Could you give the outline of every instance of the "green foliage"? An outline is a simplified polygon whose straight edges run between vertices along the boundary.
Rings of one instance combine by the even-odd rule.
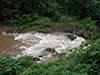
[[[23,24],[27,24],[27,23],[35,21],[35,20],[41,16],[45,17],[49,17],[52,21],[58,22],[62,17],[62,15],[65,15],[65,17],[68,17],[68,15],[73,16],[71,17],[75,16],[77,18],[84,19],[90,17],[91,17],[92,20],[98,20],[96,21],[95,21],[98,27],[99,27],[100,12],[99,8],[100,10],[100,1],[94,0],[90,0],[86,1],[84,0],[80,1],[76,0],[50,0],[46,1],[48,0],[33,0],[35,1],[31,0],[27,1],[23,0],[14,0],[16,1],[10,0],[1,0],[0,3],[1,7],[0,8],[2,11],[0,11],[1,17],[0,15],[0,20],[6,22],[6,23],[10,23],[10,27],[11,26],[14,28],[22,26]],[[67,19],[70,21],[71,19],[72,18]],[[37,15],[38,14],[40,15]]]
[[[10,26],[14,28],[18,27],[18,28],[22,26],[23,24],[27,24],[31,22],[40,18],[38,15],[39,14],[34,13],[36,14],[27,14],[29,15],[24,14],[20,17],[17,16],[19,15],[16,15],[14,16],[18,18],[14,19],[12,18],[10,21]]]
[[[86,74],[92,75],[97,74],[95,75],[100,74],[99,71],[100,71],[99,66],[100,68],[99,64],[100,60],[99,62],[100,58],[99,59],[100,52],[99,47],[100,49],[99,45],[100,43],[100,39],[95,40],[97,41],[91,40],[92,41],[88,40],[87,39],[86,43],[82,43],[84,44],[80,45],[80,49],[75,49],[77,50],[73,51],[71,55],[69,55],[69,58],[73,58],[75,60],[74,64],[78,67],[77,69],[80,73],[82,71],[88,73]],[[83,48],[86,46],[88,48]],[[80,67],[79,65],[80,63]],[[83,68],[84,66],[84,70]]]
[[[24,71],[30,66],[34,63],[33,62],[32,57],[28,56],[25,56],[17,59],[17,60],[11,57],[14,57],[9,55],[9,54],[3,54],[5,55],[1,55],[0,60],[0,74],[3,75],[3,74],[8,75],[19,74]]]
[[[93,20],[97,20],[97,25],[99,25],[100,21],[99,23],[100,13],[100,9],[99,11],[100,7],[100,1],[92,0],[86,0],[88,1],[84,0],[80,1],[76,0],[70,0],[66,3],[68,4],[67,9],[69,10],[67,10],[69,15],[73,15],[79,18],[84,19],[82,18],[92,17]]]
[[[35,20],[31,22],[29,22],[26,24],[22,24],[21,26],[25,28],[23,31],[34,30],[40,31],[42,29],[46,27],[49,27],[51,25],[49,24],[50,18],[46,17],[40,17]]]
[[[35,14],[36,13],[40,15],[41,16],[50,17],[53,21],[57,21],[60,17],[60,11],[59,13],[60,7],[55,1],[52,2],[51,0],[47,1],[48,0],[40,0],[42,1],[33,0],[35,1],[31,0],[27,1],[23,0],[19,1],[21,0],[14,0],[16,1],[10,0],[1,0],[1,4],[0,2],[1,6],[0,8],[2,11],[0,13],[1,15],[0,20],[5,21],[7,21],[13,19],[11,18],[16,19],[18,16],[21,17],[25,14],[25,17],[29,17],[30,16],[26,14]],[[16,16],[17,14],[17,17]],[[3,18],[5,19],[2,19]]]
[[[93,22],[92,17],[89,17],[80,21],[80,26],[82,24],[87,27],[88,30],[87,31],[90,36],[94,39],[95,36],[98,35],[97,31],[98,27],[97,29],[96,24],[97,20],[94,20]]]
[[[79,18],[84,19],[82,18],[92,17],[93,20],[97,20],[97,23],[99,23],[100,16],[99,12],[100,14],[100,1],[93,0],[89,0],[85,1],[85,0],[80,1],[76,0],[54,0],[56,1],[52,0],[33,0],[35,1],[31,0],[26,1],[24,0],[14,0],[16,1],[10,0],[1,0],[0,3],[1,7],[0,8],[2,11],[0,13],[1,15],[0,20],[4,21],[11,20],[11,18],[14,18],[15,19],[14,15],[21,15],[20,17],[24,14],[31,14],[36,13],[40,15],[41,16],[49,17],[54,21],[58,21],[62,14],[63,15],[68,15],[66,14],[73,16],[73,15]]]
[[[6,55],[1,55],[0,60],[0,75],[4,75],[2,74],[9,75],[14,75],[12,74],[20,75],[18,74],[25,75],[68,75],[99,75],[100,73],[100,49],[100,39],[96,39],[100,37],[100,33],[96,33],[100,31],[98,28],[97,30],[96,24],[97,24],[99,28],[100,21],[99,23],[100,15],[100,0],[57,0],[14,0],[0,0],[0,21],[2,21],[5,23],[10,23],[10,26],[14,28],[18,28],[22,27],[25,29],[22,31],[32,30],[36,30],[40,31],[45,27],[63,27],[69,24],[71,25],[69,26],[73,26],[77,28],[85,25],[88,29],[87,30],[88,34],[96,41],[92,40],[87,40],[86,43],[82,43],[80,46],[80,48],[74,48],[74,52],[73,49],[69,49],[70,54],[63,61],[63,57],[61,56],[59,56],[60,60],[52,61],[54,62],[49,62],[46,64],[43,63],[39,64],[35,62],[33,62],[32,57],[28,56],[21,57],[16,60],[17,59],[11,58],[13,57],[8,54]],[[88,48],[83,48],[86,47]]]
[[[92,18],[93,17],[89,17],[87,18],[82,20],[80,23],[84,24],[85,26],[89,28],[96,25],[97,20],[93,21]]]
[[[3,57],[1,58],[0,59],[0,74],[3,75],[1,74],[9,75],[7,74],[11,75],[13,74],[20,75],[18,74],[25,75],[32,75],[30,74],[39,75],[53,75],[51,74],[56,75],[99,75],[100,73],[100,56],[99,58],[100,54],[100,39],[96,39],[98,40],[93,41],[95,40],[87,40],[85,44],[84,41],[80,46],[80,48],[74,48],[74,50],[72,49],[70,49],[71,52],[65,59],[64,61],[62,56],[59,56],[60,60],[52,61],[54,62],[49,62],[46,64],[42,63],[38,63],[34,62],[33,61],[31,57],[27,57],[27,56],[19,58],[17,60],[12,58],[8,55],[1,56]],[[87,48],[84,48],[85,47]]]

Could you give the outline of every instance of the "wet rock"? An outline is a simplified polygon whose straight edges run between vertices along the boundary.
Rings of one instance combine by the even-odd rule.
[[[55,49],[53,48],[47,48],[42,52],[40,53],[42,54],[37,57],[43,57],[49,55],[50,53],[54,53],[55,51]]]
[[[43,51],[50,52],[54,53],[55,51],[55,49],[53,48],[47,48]]]
[[[39,57],[43,57],[43,55],[39,55]]]
[[[17,31],[13,30],[7,30],[4,32],[2,32],[6,34],[10,34],[19,33]]]
[[[67,34],[66,36],[72,41],[77,38],[77,37],[71,34]]]
[[[82,30],[79,29],[76,31],[76,35],[80,36],[84,38],[89,38],[89,37],[86,30]]]
[[[82,26],[78,27],[79,26],[75,27],[71,25],[66,25],[63,27],[55,28],[54,32],[55,31],[63,32],[75,34],[78,36],[82,37],[86,39],[91,39],[91,35],[90,37],[87,32],[88,28],[86,26]],[[69,38],[72,38],[72,36],[69,36]],[[74,40],[73,38],[72,40]]]
[[[88,31],[87,33],[88,29],[86,26],[82,26],[78,27],[80,26],[75,26],[69,24],[69,22],[66,26],[65,24],[64,27],[53,27],[55,26],[51,27],[51,29],[52,31],[50,32],[56,32],[54,31],[59,32],[63,32],[75,34],[78,36],[82,37],[86,39],[91,39],[91,35],[88,35]],[[69,37],[70,37],[70,36],[69,35]],[[73,39],[72,38],[72,40],[73,40]]]
[[[43,29],[42,32],[44,33],[48,33],[51,29],[45,28],[47,29]]]
[[[89,39],[90,37],[88,35],[86,26],[82,26],[78,28],[76,29],[78,30],[74,31],[76,35],[80,36],[86,39]]]
[[[33,59],[33,61],[39,61],[41,59],[36,57],[35,57],[31,59]]]
[[[14,37],[10,37],[11,40],[14,40],[16,38]]]
[[[32,34],[34,35],[34,34],[38,32],[36,31],[35,30]]]

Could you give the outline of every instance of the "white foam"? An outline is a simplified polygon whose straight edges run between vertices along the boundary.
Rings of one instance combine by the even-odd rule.
[[[23,43],[25,43],[29,45],[33,45],[39,42],[40,39],[34,36],[34,35],[30,33],[27,33],[23,34],[18,35],[20,36],[15,37],[15,40],[18,40],[22,42]]]
[[[20,49],[24,49],[25,50],[21,52],[24,56],[26,54],[30,55],[35,56],[35,57],[40,55],[46,48],[53,48],[59,53],[61,53],[65,51],[65,49],[69,47],[70,48],[72,48],[80,46],[81,42],[85,41],[85,39],[81,37],[76,36],[78,37],[72,41],[67,38],[68,37],[64,35],[67,33],[59,33],[47,34],[47,35],[42,33],[38,33],[38,32],[33,34],[31,33],[26,33],[20,34],[20,35],[15,37],[15,40],[18,40],[22,42],[22,43],[26,43],[26,44],[30,45],[30,47],[22,46],[21,45]]]
[[[40,54],[44,52],[43,51],[47,48],[54,48],[58,53],[62,53],[67,51],[64,49],[68,48],[72,48],[79,47],[81,43],[81,42],[85,41],[85,39],[81,37],[76,36],[78,37],[72,41],[70,39],[69,40],[67,36],[64,35],[68,34],[72,34],[70,33],[66,33],[60,32],[56,33],[58,32],[50,34],[48,34],[40,33],[36,32],[37,33],[32,34],[34,33],[25,33],[17,35],[13,34],[13,36],[16,38],[13,40],[17,40],[22,42],[23,43],[28,44],[25,46],[20,46],[19,49],[23,49],[24,50],[20,53],[23,55],[27,55],[25,54],[30,55],[36,57],[40,55],[42,55]],[[1,33],[4,34],[6,33]],[[19,54],[18,57],[20,56]]]

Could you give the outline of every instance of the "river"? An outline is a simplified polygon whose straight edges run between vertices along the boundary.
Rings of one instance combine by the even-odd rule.
[[[42,55],[46,55],[44,58],[46,59],[41,61],[45,62],[45,60],[48,61],[48,58],[52,57],[53,54],[51,53],[47,54],[47,55],[45,54],[44,50],[48,48],[52,48],[60,54],[61,53],[65,53],[67,52],[66,48],[72,48],[79,47],[79,46],[83,40],[84,42],[85,40],[85,39],[81,37],[76,36],[78,37],[76,38],[72,41],[65,35],[67,34],[71,34],[69,33],[60,32],[48,33],[49,34],[45,33],[41,33],[32,31],[24,33],[18,34],[19,35],[14,34],[8,35],[10,34],[1,34],[6,30],[13,30],[13,29],[7,26],[2,26],[4,25],[0,26],[0,52],[1,54],[6,53],[14,54],[19,55],[16,57],[20,57],[22,55],[30,55],[34,57],[39,57],[40,55],[44,56]],[[13,39],[12,41],[11,37],[15,37],[14,41]],[[43,59],[43,58],[44,57],[40,58]]]
[[[10,47],[18,44],[21,42],[15,41],[10,39],[10,37],[13,37],[10,35],[2,35],[2,31],[3,32],[7,30],[11,30],[13,29],[7,26],[2,25],[4,24],[0,24],[0,55],[2,51],[12,48]]]

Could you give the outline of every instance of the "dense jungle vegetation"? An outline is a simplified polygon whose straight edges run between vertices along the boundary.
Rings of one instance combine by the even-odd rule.
[[[40,31],[45,28],[58,27],[63,27],[69,24],[70,23],[73,27],[77,27],[86,26],[88,29],[88,34],[91,35],[92,39],[87,39],[85,43],[83,43],[80,45],[80,49],[75,48],[75,51],[72,52],[72,49],[69,49],[70,54],[69,55],[69,56],[65,58],[65,60],[64,61],[62,56],[58,57],[61,59],[51,62],[46,63],[48,64],[41,63],[37,63],[33,61],[31,56],[26,56],[18,58],[17,60],[12,58],[11,55],[8,54],[0,55],[0,75],[14,75],[12,74],[21,75],[99,75],[100,73],[100,30],[100,0],[0,0],[0,22],[6,25],[6,24],[12,27],[13,28],[18,28],[16,29],[20,32],[28,31],[29,30],[35,30]],[[21,31],[20,28],[23,27],[23,30]],[[83,48],[86,46],[87,46],[87,48]]]

